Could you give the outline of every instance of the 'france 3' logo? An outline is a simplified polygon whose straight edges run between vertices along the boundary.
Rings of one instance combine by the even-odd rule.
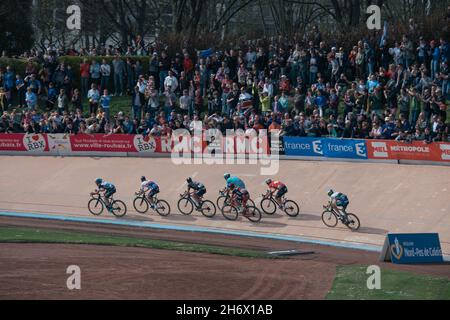
[[[312,142],[313,148],[314,153],[322,155],[324,154],[323,152],[323,148],[322,141],[318,140]]]
[[[363,142],[355,144],[356,150],[356,155],[362,157],[367,157],[367,150],[365,142]]]

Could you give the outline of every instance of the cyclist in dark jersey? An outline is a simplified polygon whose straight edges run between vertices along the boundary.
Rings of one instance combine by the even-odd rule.
[[[232,193],[232,199],[237,201],[236,202],[242,207],[240,209],[244,208],[244,216],[247,216],[248,212],[247,211],[247,203],[250,198],[249,192],[245,189],[238,188],[235,184],[231,183],[229,186],[229,188]]]
[[[112,212],[112,208],[110,205],[110,199],[116,192],[116,187],[111,183],[107,182],[100,178],[99,178],[95,180],[95,184],[96,184],[98,188],[98,192],[104,192],[104,194],[106,205],[108,209],[108,211]]]
[[[195,191],[193,194],[193,197],[194,199],[197,203],[199,205],[202,203],[204,194],[206,194],[207,191],[205,186],[202,183],[194,181],[190,177],[187,179],[188,187],[188,191],[189,193],[191,189]]]

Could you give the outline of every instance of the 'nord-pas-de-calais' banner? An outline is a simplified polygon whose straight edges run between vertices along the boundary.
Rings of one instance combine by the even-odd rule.
[[[313,138],[291,137],[284,137],[284,144],[285,154],[289,156],[325,157],[332,158],[359,159],[367,159],[368,157],[366,144],[365,140],[336,139],[326,138]]]
[[[442,263],[443,259],[439,236],[437,233],[427,233],[393,234],[389,233],[386,237],[382,252],[380,258],[381,261],[390,261],[397,264],[407,264],[430,263]]]

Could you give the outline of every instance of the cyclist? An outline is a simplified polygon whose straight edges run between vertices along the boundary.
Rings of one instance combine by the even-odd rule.
[[[204,193],[205,195],[207,191],[205,186],[202,183],[194,181],[193,180],[190,176],[187,180],[188,186],[188,191],[189,193],[192,188],[195,192],[193,193],[193,197],[197,204],[197,206],[198,208],[203,201],[203,199]]]
[[[140,192],[142,192],[149,191],[147,195],[151,208],[154,209],[155,207],[153,200],[155,195],[157,195],[160,191],[159,186],[153,181],[147,180],[145,176],[141,176],[141,183]]]
[[[229,185],[232,184],[233,184],[239,188],[244,189],[246,189],[245,183],[239,178],[235,176],[231,176],[229,173],[225,173],[224,175],[224,179],[225,179],[227,184],[227,188],[229,188]]]
[[[335,192],[335,191],[331,189],[328,191],[328,195],[330,198],[330,203],[332,208],[337,212],[342,214],[344,218],[344,222],[345,221],[347,220],[347,216],[346,209],[349,204],[349,200],[347,196],[347,195],[344,194],[339,192]]]
[[[100,178],[99,178],[95,180],[95,183],[98,189],[98,190],[91,194],[95,194],[100,192],[104,192],[105,201],[106,207],[107,207],[109,212],[112,212],[112,208],[110,205],[110,199],[112,195],[116,193],[116,187],[111,183],[107,182]]]
[[[242,189],[236,186],[236,185],[232,183],[229,185],[229,189],[232,193],[232,200],[235,200],[240,206],[239,210],[240,209],[244,208],[245,209],[244,216],[248,216],[247,207],[247,203],[250,198],[249,192],[245,189]]]
[[[276,191],[275,198],[275,199],[280,209],[283,209],[282,197],[288,192],[287,186],[283,183],[280,181],[273,181],[272,179],[268,179],[264,182],[268,185],[270,194],[273,195]]]

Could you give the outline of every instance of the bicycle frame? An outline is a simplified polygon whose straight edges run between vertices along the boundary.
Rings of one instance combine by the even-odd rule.
[[[277,203],[276,199],[273,194],[274,192],[267,191],[266,194],[262,195],[264,199],[268,199],[273,201]],[[283,195],[282,199],[281,197],[282,203],[284,205],[288,199]]]
[[[340,212],[336,212],[336,211],[331,205],[331,203],[330,203],[326,206],[323,207],[327,210],[328,210],[334,214],[339,217],[344,218],[343,214],[339,211]]]

